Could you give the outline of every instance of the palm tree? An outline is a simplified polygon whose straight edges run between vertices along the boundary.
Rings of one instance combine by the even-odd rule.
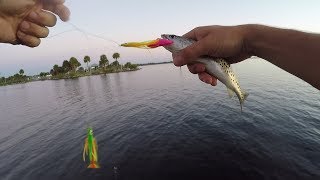
[[[114,60],[115,58],[116,62],[119,57],[120,59],[120,54],[116,52],[117,53],[114,53],[112,57],[113,57]]]
[[[86,63],[87,65],[87,70],[89,70],[90,72],[88,64],[89,63],[91,60],[89,56],[85,56],[84,59],[84,63]]]
[[[116,62],[120,57],[120,54],[116,52],[117,53],[114,53],[112,57],[113,57],[113,60],[114,58]],[[119,64],[119,63],[118,62],[118,64]],[[122,70],[122,67],[121,68]]]
[[[19,74],[22,75],[24,74],[24,70],[22,69],[20,69]]]
[[[100,58],[99,65],[103,67],[104,71],[105,69],[105,67],[109,65],[109,62],[106,55],[105,56],[104,54],[100,56]]]

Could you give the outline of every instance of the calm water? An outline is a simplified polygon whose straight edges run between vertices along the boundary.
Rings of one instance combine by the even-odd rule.
[[[44,179],[202,179],[284,179],[320,179],[320,92],[309,85],[285,72],[258,59],[254,59],[247,62],[238,64],[234,68],[239,77],[241,86],[250,93],[242,114],[237,99],[229,99],[225,88],[221,83],[214,88],[200,82],[195,75],[189,74],[185,68],[179,69],[170,64],[143,67],[140,71],[80,78],[73,80],[45,81],[5,87],[0,87],[0,179],[25,179],[29,180]],[[86,169],[87,163],[82,162],[82,151],[88,125],[92,126],[99,145],[99,158],[101,169]]]

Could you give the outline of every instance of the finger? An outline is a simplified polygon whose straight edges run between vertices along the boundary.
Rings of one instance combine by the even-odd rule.
[[[17,34],[17,36],[20,40],[22,44],[30,47],[34,47],[39,46],[39,45],[41,41],[39,38],[26,34],[20,31],[18,31]]]
[[[204,72],[203,73],[199,73],[198,75],[200,80],[204,82],[213,86],[216,86],[217,84],[217,79],[215,77],[211,76],[208,74]]]
[[[177,55],[177,53],[172,53],[172,58],[174,59]]]
[[[43,27],[31,22],[23,21],[20,26],[19,30],[25,33],[26,34],[37,37],[38,38],[43,38],[47,37],[49,33],[49,29],[45,27]]]
[[[52,27],[53,26],[56,24],[57,19],[55,15],[49,12],[41,10],[41,11],[38,12],[32,11],[29,15],[28,19],[33,22],[39,25],[44,26]]]
[[[173,63],[177,66],[181,66],[186,64],[190,64],[199,57],[204,55],[208,55],[209,53],[209,48],[211,48],[205,40],[200,40],[183,49],[177,54],[173,60]]]
[[[209,30],[209,26],[199,26],[201,27],[197,27],[187,33],[182,36],[183,37],[195,40],[200,40],[202,39],[208,34]]]
[[[190,72],[194,74],[196,74],[200,73],[205,72],[205,66],[203,64],[197,63],[199,64],[189,64],[187,65]]]
[[[208,74],[204,72],[200,73],[199,72],[198,76],[200,80],[208,84],[212,84],[212,77]]]
[[[179,67],[184,66],[182,65],[177,65],[175,64],[175,60],[174,60],[178,55],[178,53],[172,53],[172,56],[174,65],[178,66]]]
[[[59,16],[62,21],[68,21],[71,13],[70,12],[70,11],[65,5],[61,4],[45,4],[44,6],[44,10],[46,10],[50,11],[55,14]]]
[[[218,85],[217,84],[217,79],[214,77],[212,77],[212,81],[211,85],[214,86]]]
[[[181,37],[183,37],[195,40],[197,40],[196,31],[200,28],[194,28],[194,29],[188,32]]]

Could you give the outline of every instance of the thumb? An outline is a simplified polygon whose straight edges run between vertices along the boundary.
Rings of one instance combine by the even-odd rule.
[[[181,51],[174,55],[174,60],[173,58],[174,65],[178,66],[182,66],[188,64],[190,64],[195,60],[201,56],[207,55],[209,54],[209,50],[210,48],[208,44],[204,39],[201,40],[196,42],[181,50]]]

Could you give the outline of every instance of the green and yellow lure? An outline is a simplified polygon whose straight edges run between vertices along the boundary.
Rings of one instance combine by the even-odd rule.
[[[92,128],[89,127],[87,131],[87,139],[86,137],[84,146],[83,155],[83,159],[85,162],[85,156],[87,155],[89,158],[90,163],[88,167],[89,168],[100,168],[100,166],[98,164],[98,149],[97,142],[93,135],[93,131]]]

